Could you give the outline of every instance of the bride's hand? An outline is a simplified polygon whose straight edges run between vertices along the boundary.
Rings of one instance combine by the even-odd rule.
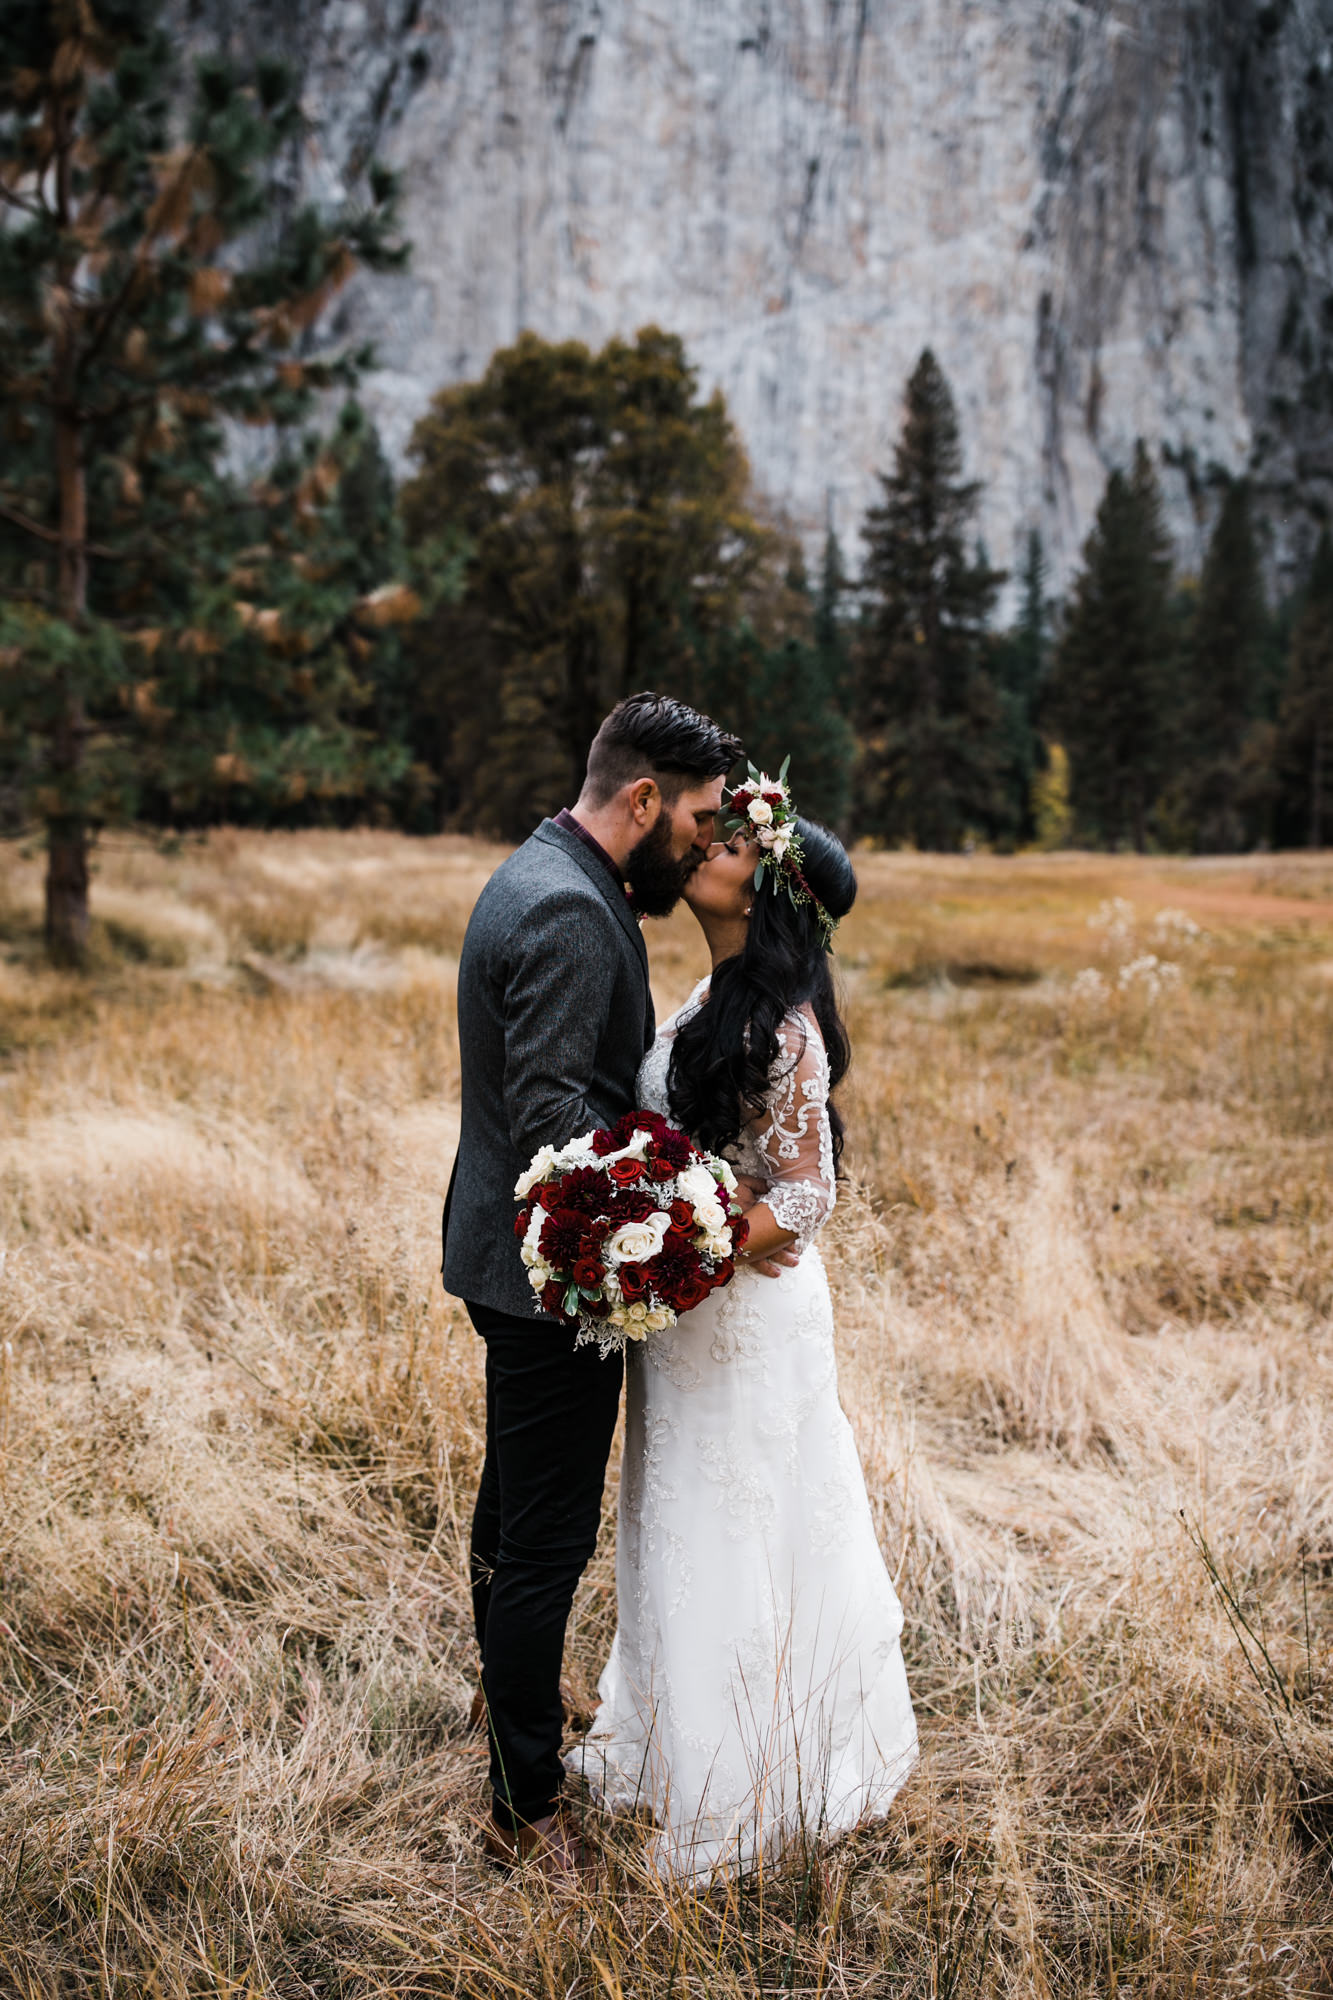
[[[792,1247],[795,1240],[789,1231],[783,1230],[762,1197],[767,1190],[765,1185],[742,1181],[740,1187],[743,1205],[742,1212],[750,1225],[750,1237],[741,1259],[762,1275],[775,1278],[785,1270],[799,1265],[799,1253]],[[750,1194],[757,1195],[756,1199],[746,1202],[743,1197]]]

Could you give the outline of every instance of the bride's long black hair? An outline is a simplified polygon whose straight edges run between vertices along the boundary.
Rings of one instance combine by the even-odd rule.
[[[707,1003],[675,1033],[668,1075],[668,1098],[673,1117],[702,1147],[717,1152],[737,1141],[744,1123],[762,1111],[779,1053],[777,1033],[789,1011],[810,1002],[827,1050],[831,1091],[840,1083],[850,1063],[850,1043],[838,1008],[830,962],[815,914],[809,904],[795,907],[768,867],[753,897],[744,948],[713,971]],[[854,903],[858,884],[846,850],[833,832],[801,817],[796,824],[805,851],[801,869],[811,889],[835,920],[844,917]],[[835,1162],[841,1157],[845,1132],[835,1105],[829,1104]]]

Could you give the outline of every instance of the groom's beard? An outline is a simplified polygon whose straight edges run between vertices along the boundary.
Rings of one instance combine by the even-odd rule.
[[[625,877],[630,887],[633,910],[640,916],[665,917],[675,908],[689,879],[703,858],[700,850],[693,846],[683,859],[677,860],[671,853],[671,826],[663,815],[630,853],[625,864]]]

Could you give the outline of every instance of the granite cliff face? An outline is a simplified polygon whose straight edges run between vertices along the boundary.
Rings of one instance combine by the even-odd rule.
[[[1172,526],[1185,564],[1196,564],[1222,471],[1254,470],[1270,525],[1274,577],[1295,573],[1333,489],[1333,0],[721,0],[301,0],[277,13],[250,0],[196,0],[196,15],[244,38],[280,39],[303,69],[315,132],[306,171],[326,188],[353,179],[373,151],[402,169],[414,264],[408,275],[357,282],[342,307],[345,327],[375,338],[382,363],[369,396],[395,452],[434,388],[474,374],[522,328],[595,342],[653,320],[682,333],[707,385],[721,384],[746,441],[760,491],[814,543],[830,517],[849,541],[897,435],[901,386],[923,344],[932,343],[957,392],[971,471],[985,482],[983,530],[993,558],[1007,563],[1030,523],[1042,528],[1057,581],[1069,572],[1111,466],[1143,435],[1161,451]]]

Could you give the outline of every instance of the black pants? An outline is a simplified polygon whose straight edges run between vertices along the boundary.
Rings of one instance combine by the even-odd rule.
[[[486,1344],[486,1453],[472,1526],[471,1565],[473,1605],[490,1727],[491,1781],[497,1818],[503,1823],[530,1822],[550,1812],[560,1791],[562,1708],[559,1685],[566,1626],[577,1583],[595,1549],[606,1466],[616,1422],[624,1364],[620,1356],[603,1359],[595,1345],[575,1348],[573,1331],[468,1304],[469,1314]]]

